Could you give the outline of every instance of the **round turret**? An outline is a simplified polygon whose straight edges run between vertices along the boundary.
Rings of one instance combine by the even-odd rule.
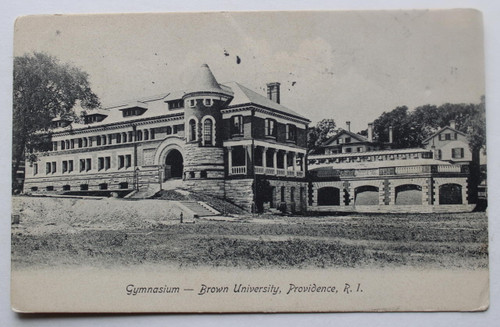
[[[203,64],[194,77],[183,97],[186,141],[185,150],[186,157],[184,171],[186,181],[191,188],[206,187],[200,180],[215,179],[224,179],[224,174],[223,127],[223,123],[221,110],[225,108],[228,102],[232,99],[233,95],[232,91],[228,88],[220,85],[217,81],[207,65]],[[188,182],[192,179],[192,183]]]

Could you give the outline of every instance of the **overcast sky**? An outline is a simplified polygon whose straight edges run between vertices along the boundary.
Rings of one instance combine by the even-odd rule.
[[[43,51],[75,65],[89,73],[92,86],[104,105],[123,100],[158,94],[184,88],[191,79],[193,71],[202,63],[208,63],[219,83],[236,81],[265,95],[265,83],[279,81],[282,86],[282,104],[311,119],[314,123],[323,118],[334,118],[338,126],[344,127],[347,120],[351,121],[353,131],[359,131],[385,111],[389,111],[397,106],[406,105],[411,109],[419,105],[468,102],[478,102],[484,91],[483,42],[480,13],[470,10],[448,11],[313,12],[301,13],[232,13],[111,15],[87,16],[29,16],[16,21],[14,55],[35,51]]]

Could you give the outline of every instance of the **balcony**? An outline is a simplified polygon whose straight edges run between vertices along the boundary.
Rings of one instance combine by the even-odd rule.
[[[245,166],[236,166],[231,168],[231,175],[246,175],[247,173],[247,167]]]
[[[304,177],[305,173],[302,171],[286,170],[282,168],[265,167],[259,166],[255,166],[255,174],[260,175],[287,177]],[[248,171],[246,166],[233,166],[230,170],[230,175],[247,175]]]

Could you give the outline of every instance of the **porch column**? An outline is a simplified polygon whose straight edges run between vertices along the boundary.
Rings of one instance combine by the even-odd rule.
[[[288,167],[288,152],[286,151],[284,151],[284,164],[285,176],[287,175]]]
[[[293,152],[293,171],[295,176],[297,173],[296,174],[297,170],[297,153],[295,152]]]
[[[262,163],[264,170],[264,175],[265,173],[265,172],[267,164],[267,147],[265,147],[263,148],[262,157],[263,155],[262,159]]]
[[[274,175],[278,174],[277,173],[277,151],[278,153],[277,149],[274,149],[273,158],[273,163]]]
[[[228,153],[228,175],[231,175],[232,173],[232,147],[227,147]]]

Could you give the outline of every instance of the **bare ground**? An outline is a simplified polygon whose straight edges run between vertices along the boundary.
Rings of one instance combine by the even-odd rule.
[[[483,268],[488,266],[488,247],[487,218],[485,213],[443,214],[357,214],[341,216],[306,217],[293,217],[266,215],[257,216],[247,215],[238,218],[217,221],[197,220],[195,224],[179,224],[177,210],[166,201],[160,200],[131,201],[110,199],[94,200],[23,197],[14,197],[13,202],[13,214],[20,215],[21,223],[12,227],[12,261],[14,267],[50,266],[132,266],[148,264],[158,264],[176,267],[186,266],[235,267],[255,268],[270,267],[276,268],[319,267],[410,267]]]

